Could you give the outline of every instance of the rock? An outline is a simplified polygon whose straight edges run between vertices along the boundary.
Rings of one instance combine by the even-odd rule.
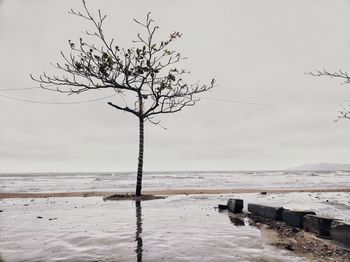
[[[228,206],[228,210],[234,213],[242,213],[243,207],[243,200],[241,199],[234,199],[230,198],[232,199],[228,199],[227,206]]]
[[[295,250],[291,244],[286,244],[284,247],[286,250],[293,251]]]
[[[312,211],[293,210],[284,210],[282,214],[283,221],[292,226],[297,227],[303,227],[303,218],[304,216],[309,214],[316,215],[316,213]]]
[[[0,213],[4,211],[2,210],[0,210]]]
[[[248,210],[251,214],[274,220],[282,220],[282,213],[284,209],[283,207],[274,207],[261,205],[253,204],[248,204]]]
[[[38,216],[37,217],[38,219],[42,219],[44,217]]]
[[[330,230],[331,224],[334,219],[332,218],[313,215],[308,214],[303,217],[303,227],[306,231],[311,232],[321,237],[330,238]]]
[[[267,195],[267,192],[260,192],[261,195]]]
[[[338,221],[333,221],[331,224],[330,233],[333,240],[349,248],[350,248],[350,224],[344,222]]]
[[[218,207],[219,210],[227,210],[228,208],[228,206],[226,205],[219,204]]]

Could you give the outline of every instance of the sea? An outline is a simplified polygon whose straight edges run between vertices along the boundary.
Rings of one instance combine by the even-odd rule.
[[[291,189],[296,188],[321,189],[333,189],[350,188],[350,171],[189,171],[187,172],[171,171],[165,172],[145,172],[143,176],[143,190],[163,190],[186,189]],[[0,173],[0,192],[25,192],[29,193],[58,192],[130,192],[134,191],[136,178],[136,172],[106,172],[102,173]]]

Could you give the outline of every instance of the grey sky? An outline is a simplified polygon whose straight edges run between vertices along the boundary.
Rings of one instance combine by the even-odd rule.
[[[174,30],[182,31],[183,37],[173,46],[189,59],[182,65],[191,71],[190,80],[208,82],[213,76],[219,85],[204,97],[286,106],[273,107],[214,101],[204,99],[195,107],[186,109],[180,113],[158,117],[167,129],[146,125],[145,170],[229,170],[252,169],[281,169],[307,162],[340,162],[349,163],[350,147],[349,133],[350,121],[334,122],[341,104],[350,99],[350,85],[342,85],[335,79],[307,77],[304,72],[316,69],[326,68],[332,71],[342,69],[350,71],[350,2],[346,0],[272,1],[228,1],[107,1],[87,0],[91,10],[100,9],[109,15],[106,22],[106,35],[113,37],[122,46],[129,47],[139,28],[132,21],[133,17],[143,19],[148,11],[152,11],[152,15],[160,27],[159,39],[163,39]],[[78,105],[43,105],[12,101],[0,97],[0,172],[63,171],[135,171],[137,159],[137,118],[113,109],[105,103],[110,100]],[[67,14],[69,9],[81,10],[80,0],[25,0],[1,0],[0,8],[0,89],[30,87],[36,86],[29,78],[30,73],[39,74],[43,71],[53,72],[48,62],[60,61],[59,50],[68,51],[68,39],[77,40],[90,25],[85,21]],[[0,91],[0,95],[33,100],[59,102],[79,101],[106,96],[111,93],[96,93],[70,97],[41,90]]]

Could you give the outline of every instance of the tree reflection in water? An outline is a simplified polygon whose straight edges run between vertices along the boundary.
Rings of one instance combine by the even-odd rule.
[[[137,262],[142,262],[143,241],[142,238],[142,211],[141,202],[140,200],[136,200],[135,202],[136,214],[136,233],[135,240],[137,243],[137,247],[135,250],[137,257]]]

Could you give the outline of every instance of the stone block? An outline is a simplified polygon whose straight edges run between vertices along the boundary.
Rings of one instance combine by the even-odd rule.
[[[274,220],[282,220],[282,217],[283,207],[274,207],[261,205],[255,204],[248,204],[248,210],[251,214],[262,217]]]
[[[321,237],[330,238],[330,233],[331,223],[335,220],[332,218],[319,216],[313,215],[308,214],[303,217],[303,227],[306,231],[311,232]]]
[[[309,214],[314,215],[316,215],[316,213],[312,211],[300,210],[284,210],[282,214],[283,221],[292,226],[297,227],[303,227],[303,218],[304,216]]]
[[[232,199],[228,199],[227,206],[228,206],[228,210],[234,213],[242,213],[243,207],[243,200],[241,199],[234,199],[230,198]]]
[[[331,238],[335,241],[345,246],[345,247],[350,248],[350,224],[345,222],[337,221],[333,221],[331,224],[330,235],[331,233]]]

